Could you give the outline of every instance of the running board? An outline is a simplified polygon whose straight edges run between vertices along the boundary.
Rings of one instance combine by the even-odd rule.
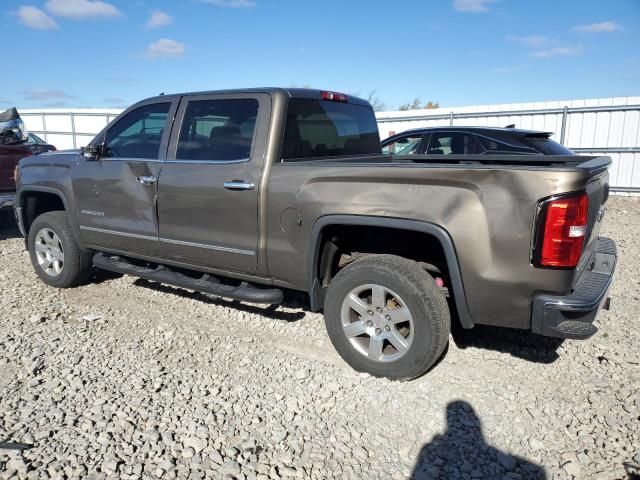
[[[98,268],[115,272],[139,277],[146,280],[153,281],[217,296],[251,303],[264,304],[280,304],[283,299],[283,291],[277,288],[262,288],[243,281],[238,285],[232,285],[224,284],[218,279],[207,274],[202,274],[201,278],[194,278],[173,270],[169,267],[161,265],[155,266],[143,266],[135,264],[124,257],[102,253],[98,253],[93,256],[93,264]]]

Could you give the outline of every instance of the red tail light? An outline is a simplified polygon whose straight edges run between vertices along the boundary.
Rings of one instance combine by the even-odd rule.
[[[538,234],[534,262],[537,266],[561,268],[574,268],[578,263],[580,259],[587,229],[588,217],[588,196],[585,192],[581,194],[566,196],[546,201],[542,206],[539,217]]]
[[[346,95],[341,93],[335,92],[325,91],[321,91],[321,96],[322,100],[336,101],[343,102],[348,102],[348,99]]]

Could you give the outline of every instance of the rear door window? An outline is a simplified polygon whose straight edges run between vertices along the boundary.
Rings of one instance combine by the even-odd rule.
[[[377,125],[373,109],[369,106],[340,102],[310,99],[295,99],[290,99],[286,120],[285,131],[282,150],[282,159],[291,161],[315,158],[359,155],[370,154],[381,154],[381,149]]]
[[[432,134],[428,149],[426,153],[432,155],[436,155],[440,154],[445,155],[456,154],[454,155],[477,154],[482,153],[482,149],[474,135],[462,132],[443,132]]]
[[[519,145],[516,145],[517,140],[513,139],[513,143],[506,143],[484,136],[478,135],[478,138],[487,153],[494,154],[533,154],[538,153],[534,149],[519,142]]]
[[[537,151],[546,155],[574,155],[575,153],[566,147],[555,141],[547,137],[539,136],[540,137],[532,136],[528,136],[524,139],[533,146]]]
[[[193,100],[188,103],[184,115],[177,145],[176,160],[186,160],[237,161],[250,158],[258,111],[259,103],[257,99],[249,98],[234,99]]]
[[[382,147],[382,153],[386,155],[411,155],[419,153],[419,149],[422,139],[422,135],[411,135],[399,139]]]

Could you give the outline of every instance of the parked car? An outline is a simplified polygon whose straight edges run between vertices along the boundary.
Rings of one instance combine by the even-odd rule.
[[[34,133],[28,132],[28,139],[26,143],[30,148],[34,155],[42,153],[48,151],[56,151],[56,147],[53,145],[48,143]]]
[[[454,154],[470,155],[575,155],[572,151],[551,139],[552,133],[547,132],[518,129],[511,127],[501,128],[477,127],[432,127],[408,130],[389,137],[381,142],[383,154],[403,155],[408,154],[446,155]]]
[[[27,156],[36,155],[43,152],[57,150],[54,146],[47,143],[36,135],[27,131],[16,109],[12,108],[0,113],[0,215],[13,206],[16,188],[14,178],[14,172],[19,160]]]
[[[412,379],[429,369],[446,349],[452,321],[467,329],[482,324],[524,329],[554,337],[582,339],[595,334],[594,317],[607,300],[617,256],[614,241],[599,236],[608,190],[609,157],[565,155],[448,154],[435,161],[432,155],[382,155],[374,111],[366,101],[336,92],[275,88],[203,92],[158,96],[139,102],[126,110],[81,151],[47,153],[20,160],[15,213],[35,270],[44,283],[61,288],[77,286],[89,278],[92,266],[251,303],[279,304],[285,288],[308,292],[312,311],[324,309],[327,332],[337,351],[354,369],[395,379]]]

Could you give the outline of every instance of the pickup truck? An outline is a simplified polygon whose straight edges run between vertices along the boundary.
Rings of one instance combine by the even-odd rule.
[[[608,157],[567,155],[382,155],[375,115],[367,101],[337,92],[302,89],[269,88],[161,95],[129,107],[80,151],[50,152],[21,160],[17,174],[16,217],[36,273],[46,283],[57,288],[74,287],[89,279],[92,266],[228,298],[254,303],[279,304],[286,289],[308,292],[310,310],[324,310],[327,332],[337,352],[356,370],[394,379],[410,379],[425,373],[445,351],[452,323],[468,329],[480,324],[526,329],[547,336],[582,339],[595,334],[594,319],[600,307],[608,306],[608,293],[617,257],[615,243],[598,235],[608,194]]]

